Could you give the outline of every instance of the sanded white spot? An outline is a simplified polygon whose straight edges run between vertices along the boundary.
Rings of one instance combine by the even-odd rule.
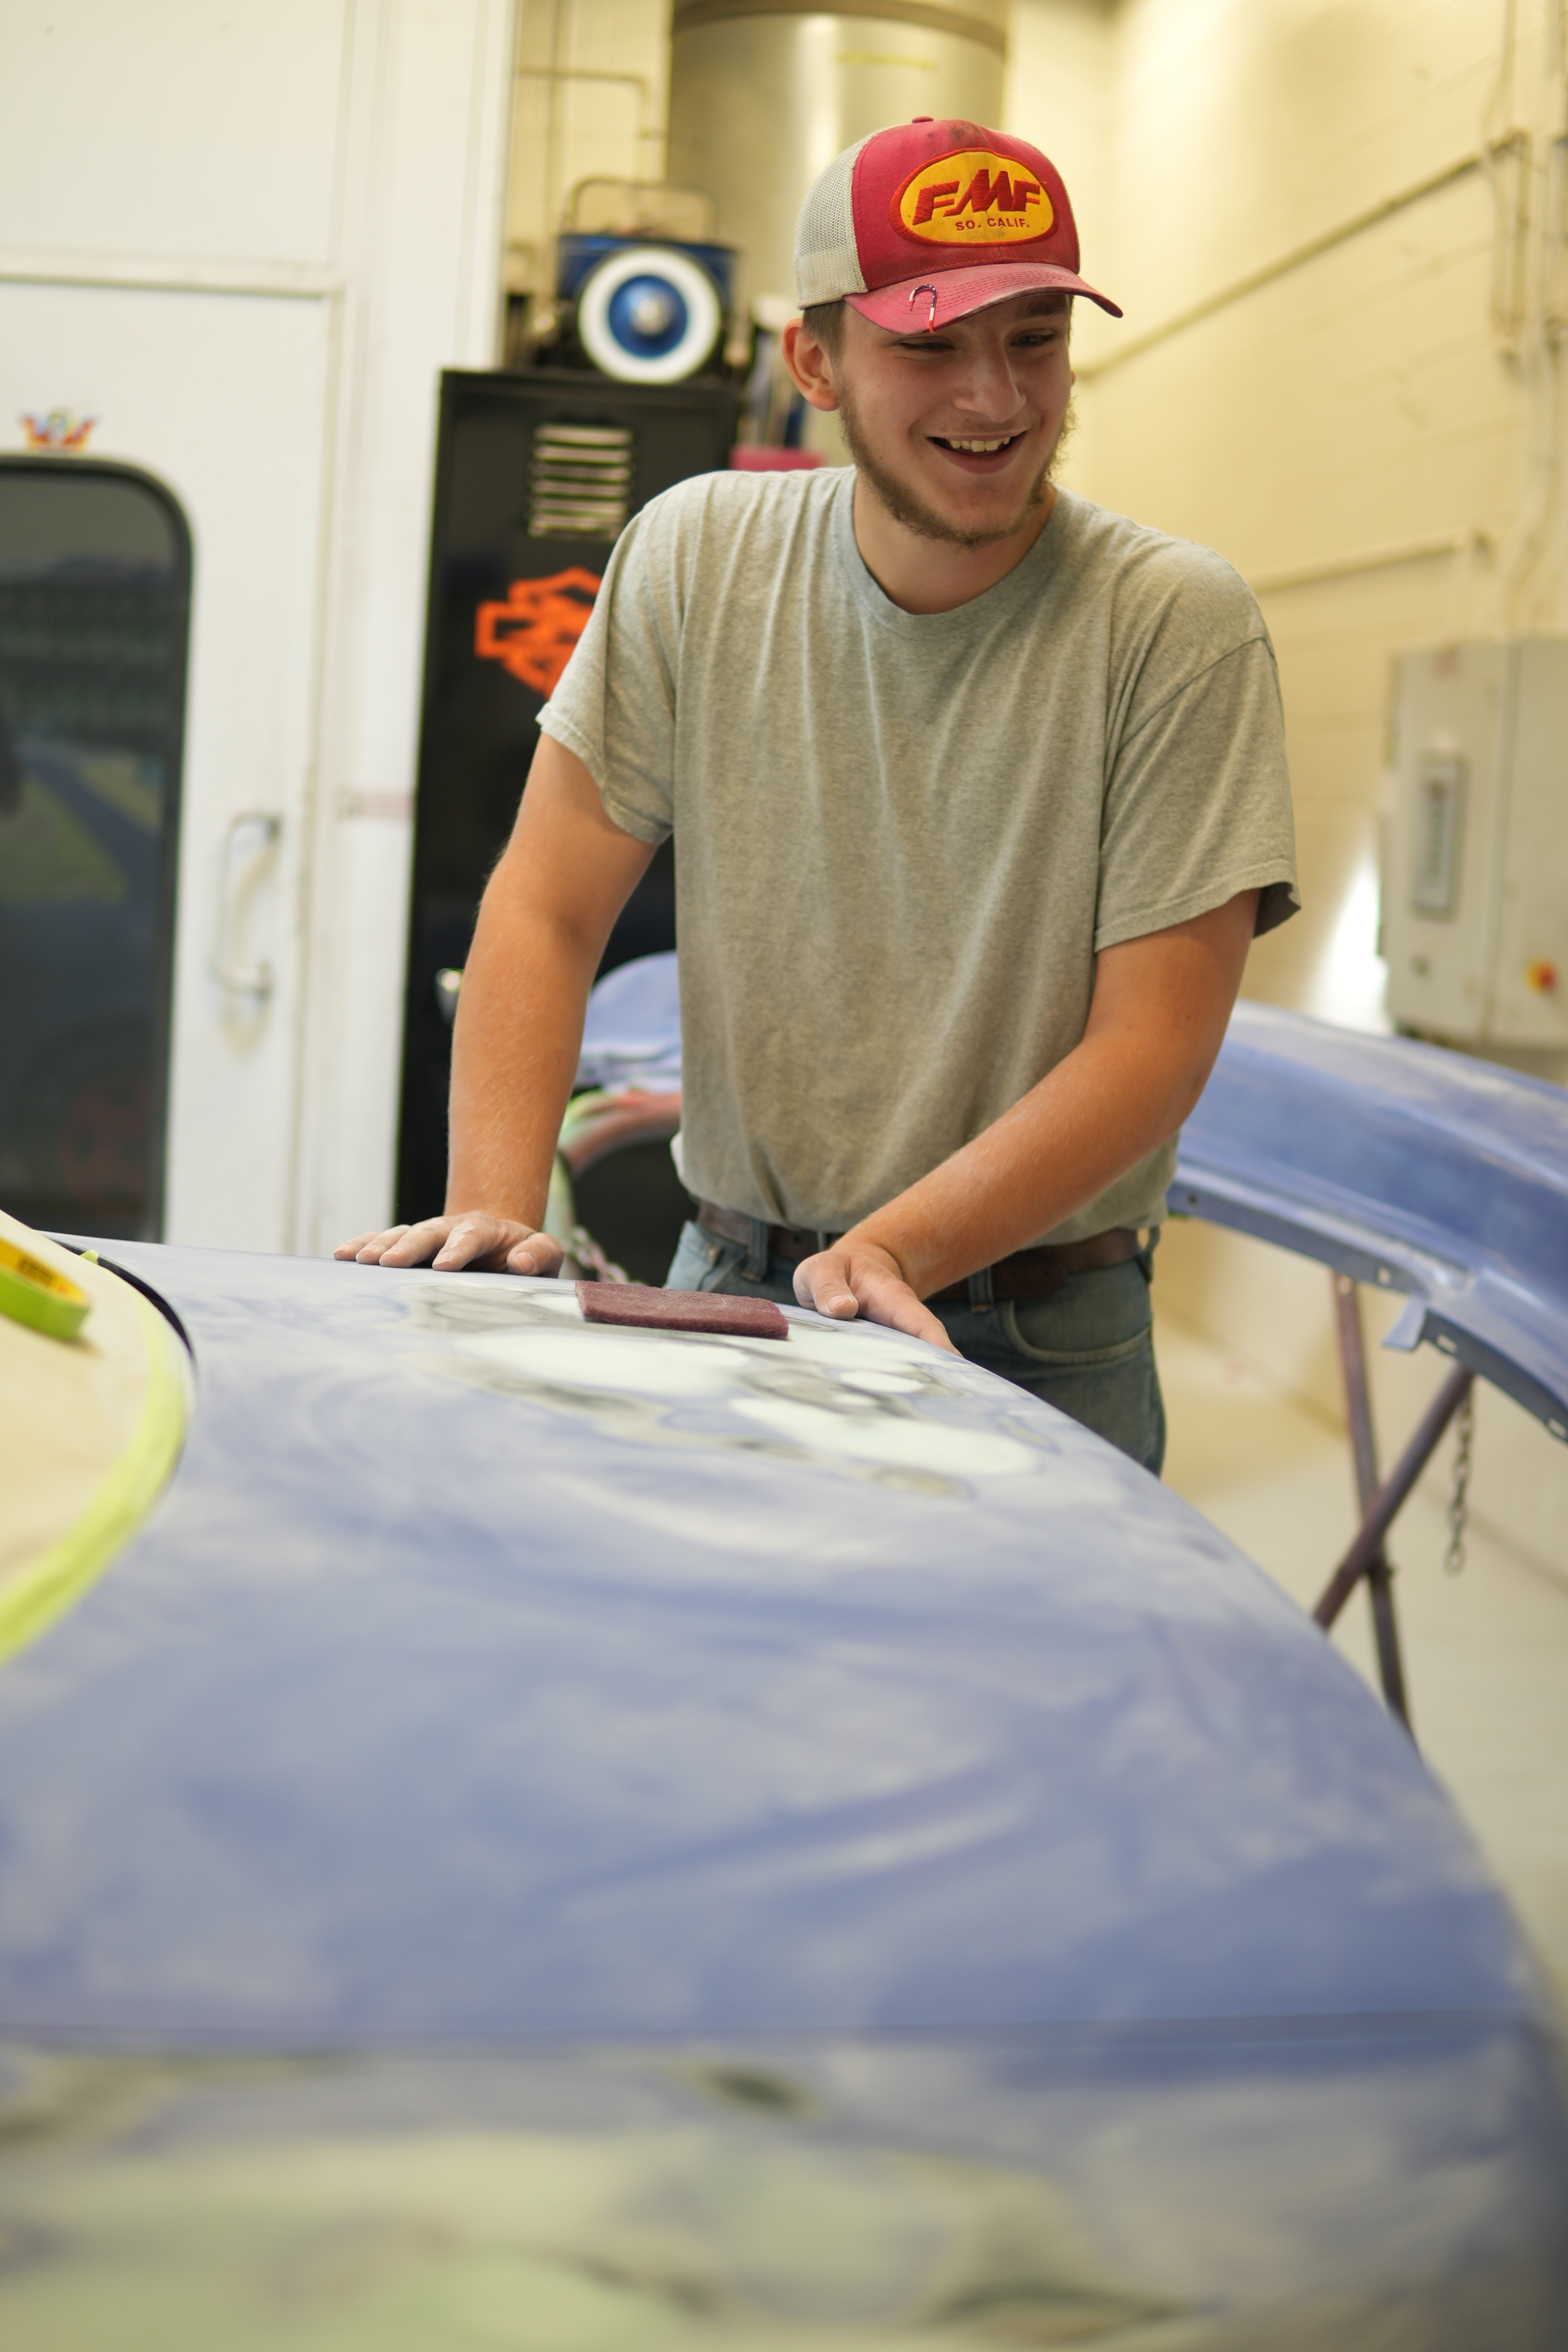
[[[884,1417],[863,1412],[840,1413],[817,1405],[784,1399],[747,1396],[734,1400],[733,1412],[813,1452],[938,1475],[973,1476],[1020,1475],[1038,1468],[1040,1455],[1020,1442],[993,1431],[956,1427],[932,1419]]]
[[[658,1400],[717,1398],[733,1390],[740,1365],[726,1347],[705,1339],[584,1325],[558,1330],[533,1328],[484,1334],[466,1342],[467,1350],[539,1381],[642,1395]]]

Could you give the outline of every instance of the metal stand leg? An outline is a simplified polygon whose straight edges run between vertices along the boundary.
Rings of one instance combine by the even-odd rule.
[[[1363,1523],[1372,1507],[1379,1484],[1358,1287],[1352,1278],[1333,1273],[1331,1279],[1359,1508]],[[1389,1562],[1385,1546],[1380,1542],[1365,1570],[1381,1685],[1388,1708],[1412,1731]]]
[[[1382,1565],[1387,1630],[1394,1668],[1398,1669],[1398,1651],[1383,1539],[1457,1412],[1471,1392],[1475,1375],[1464,1366],[1456,1366],[1440,1389],[1393,1472],[1364,1502],[1361,1528],[1330,1580],[1312,1614],[1325,1630],[1332,1624],[1362,1576],[1369,1577],[1385,1698],[1408,1728],[1401,1673],[1395,1685],[1391,1683],[1379,1605],[1377,1566]],[[1357,1449],[1358,1490],[1363,1486],[1363,1450],[1365,1469],[1375,1476],[1358,1312],[1352,1339],[1347,1347],[1349,1318],[1343,1315],[1336,1287],[1336,1308],[1346,1364],[1347,1398],[1351,1398],[1352,1441]],[[1359,1406],[1352,1401],[1352,1349],[1359,1370]]]

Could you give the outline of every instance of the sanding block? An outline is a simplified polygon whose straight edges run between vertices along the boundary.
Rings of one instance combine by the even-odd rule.
[[[788,1339],[789,1324],[780,1307],[773,1300],[726,1294],[677,1290],[634,1283],[579,1281],[576,1286],[584,1321],[781,1339]]]

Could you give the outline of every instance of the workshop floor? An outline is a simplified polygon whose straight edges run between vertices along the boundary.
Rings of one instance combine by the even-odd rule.
[[[1449,1790],[1568,2002],[1568,1586],[1519,1550],[1472,1529],[1462,1574],[1450,1579],[1441,1565],[1448,1534],[1439,1499],[1417,1489],[1390,1541],[1414,1725],[1425,1758]],[[1311,1606],[1353,1529],[1350,1460],[1343,1433],[1245,1360],[1227,1354],[1166,1315],[1158,1320],[1157,1347],[1171,1429],[1165,1480],[1230,1537],[1304,1608]],[[1366,1605],[1359,1594],[1343,1614],[1333,1637],[1352,1664],[1375,1684]]]

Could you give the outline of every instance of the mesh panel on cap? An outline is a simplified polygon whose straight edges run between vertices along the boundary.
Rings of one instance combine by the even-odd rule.
[[[852,205],[852,184],[855,161],[874,132],[843,152],[815,181],[803,204],[797,226],[795,255],[797,299],[802,308],[838,299],[847,293],[864,293],[868,289],[857,250]]]

